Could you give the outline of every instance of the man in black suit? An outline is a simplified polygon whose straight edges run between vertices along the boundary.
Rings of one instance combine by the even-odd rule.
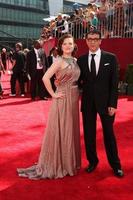
[[[15,46],[15,52],[13,54],[12,61],[13,59],[12,67],[12,71],[10,83],[11,83],[11,92],[10,96],[16,96],[16,81],[18,80],[20,87],[21,96],[23,97],[25,95],[24,80],[23,74],[25,63],[25,57],[23,51],[23,47],[22,43],[16,43]]]
[[[108,161],[114,172],[117,177],[122,177],[124,174],[121,168],[120,160],[118,156],[118,153],[116,141],[113,128],[113,124],[116,110],[117,106],[118,92],[118,68],[117,61],[115,55],[104,51],[100,49],[101,39],[101,33],[97,30],[93,30],[88,32],[86,38],[86,42],[89,49],[89,53],[78,58],[78,64],[80,68],[81,72],[81,77],[80,75],[79,83],[83,90],[81,104],[81,108],[83,119],[84,135],[86,151],[87,158],[89,162],[89,165],[87,169],[88,173],[92,172],[96,167],[99,161],[97,156],[96,147],[96,125],[97,113],[99,114],[101,121],[103,130],[104,142]]]
[[[47,100],[47,98],[48,92],[47,92],[43,83],[42,78],[48,67],[48,64],[45,52],[44,53],[44,49],[41,48],[41,45],[39,40],[35,40],[33,44],[33,49],[27,53],[26,68],[27,71],[30,76],[31,80],[31,86],[30,90],[31,94],[31,99],[34,100],[35,100],[36,96],[38,96],[43,100]]]

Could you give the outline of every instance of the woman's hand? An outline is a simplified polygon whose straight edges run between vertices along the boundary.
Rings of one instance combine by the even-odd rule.
[[[52,96],[52,98],[57,98],[55,99],[61,98],[61,99],[65,97],[65,94],[62,92],[56,92],[58,93],[54,93]]]

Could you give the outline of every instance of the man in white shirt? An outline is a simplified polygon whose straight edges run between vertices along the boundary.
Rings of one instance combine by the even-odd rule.
[[[122,177],[124,174],[121,168],[121,164],[119,159],[117,147],[113,126],[117,106],[118,92],[118,66],[116,58],[114,54],[104,51],[100,49],[101,39],[101,33],[97,30],[92,30],[87,33],[86,38],[86,42],[90,51],[85,55],[81,56],[78,60],[78,64],[80,68],[81,72],[81,77],[80,75],[79,83],[83,90],[81,104],[81,108],[83,119],[84,135],[85,141],[86,153],[89,164],[86,170],[89,173],[93,171],[97,166],[99,162],[96,149],[96,128],[97,114],[99,114],[101,121],[103,130],[104,142],[108,161],[114,173],[118,177]]]
[[[33,44],[33,48],[34,47],[31,51],[28,52],[27,56],[26,67],[27,71],[29,74],[31,78],[31,90],[30,88],[31,95],[31,99],[34,100],[38,96],[42,99],[47,100],[48,92],[47,92],[43,83],[42,78],[48,67],[48,64],[45,52],[44,53],[44,49],[41,48],[41,45],[39,40],[35,40]]]

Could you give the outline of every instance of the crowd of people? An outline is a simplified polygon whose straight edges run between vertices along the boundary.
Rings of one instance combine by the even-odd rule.
[[[42,30],[41,37],[45,40],[49,39],[56,36],[58,38],[65,33],[71,33],[74,37],[75,39],[84,38],[85,38],[85,34],[91,29],[97,29],[101,30],[102,36],[103,37],[105,38],[110,37],[132,37],[133,35],[132,29],[133,27],[133,5],[132,0],[101,0],[97,1],[91,1],[94,3],[89,3],[86,8],[84,8],[80,7],[79,9],[75,9],[73,13],[70,15],[64,16],[60,13],[59,12],[58,16],[51,20],[48,25],[43,28]]]

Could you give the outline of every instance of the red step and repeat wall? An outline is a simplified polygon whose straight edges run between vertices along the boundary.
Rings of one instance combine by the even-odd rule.
[[[117,56],[120,69],[120,79],[123,80],[124,80],[125,76],[125,72],[128,64],[133,64],[133,39],[131,38],[123,38],[125,39],[119,38],[111,38],[109,39],[104,39],[102,40],[101,49],[114,53]],[[76,42],[78,46],[78,50],[77,57],[86,53],[87,53],[88,49],[86,43],[84,39],[78,39],[80,40],[76,40]],[[44,48],[47,55],[49,54],[50,49],[56,45],[57,44],[57,40],[56,39],[52,39],[44,43]]]

